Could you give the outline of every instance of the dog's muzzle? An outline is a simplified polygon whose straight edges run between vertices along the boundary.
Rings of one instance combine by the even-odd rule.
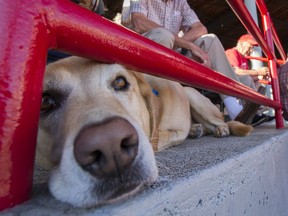
[[[82,169],[88,172],[92,175],[98,178],[117,177],[121,176],[124,170],[129,169],[138,153],[138,148],[139,140],[137,132],[133,125],[126,120],[120,117],[113,117],[101,123],[90,125],[82,129],[75,140],[74,147],[74,151],[75,159]]]

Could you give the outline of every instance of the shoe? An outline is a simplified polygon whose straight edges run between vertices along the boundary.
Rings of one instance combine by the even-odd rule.
[[[256,104],[251,102],[246,102],[246,103],[243,109],[237,116],[237,117],[233,120],[238,121],[244,124],[250,125],[258,110],[261,105],[260,104]],[[263,96],[266,92],[266,88],[262,86],[260,86],[258,90],[258,93],[261,93]]]
[[[260,115],[265,112],[269,110],[271,108],[264,106],[260,106],[259,110],[257,112],[258,115]]]
[[[259,104],[251,103],[252,102],[247,102],[243,109],[237,116],[234,120],[234,121],[238,121],[244,124],[248,124],[247,125],[251,124],[252,121],[258,110],[260,106]]]
[[[252,121],[251,124],[251,126],[255,127],[262,124],[266,122],[272,121],[272,120],[276,118],[274,116],[270,116],[263,114],[261,115],[255,115],[255,116]]]
[[[261,85],[258,89],[257,92],[263,95],[265,95],[267,90],[267,88]]]

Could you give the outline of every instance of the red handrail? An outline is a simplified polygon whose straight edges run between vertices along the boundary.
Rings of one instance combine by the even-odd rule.
[[[271,84],[273,92],[273,100],[277,103],[281,104],[280,99],[280,95],[278,78],[277,71],[276,62],[277,60],[275,56],[273,42],[272,23],[267,9],[265,4],[263,0],[256,0],[258,9],[261,11],[263,25],[264,36],[263,34],[253,19],[243,1],[237,0],[226,0],[239,19],[247,30],[257,41],[260,46],[267,57],[268,61],[268,65],[270,70]],[[276,128],[283,128],[284,126],[282,115],[282,108],[276,108],[275,111]],[[282,47],[277,36],[275,42],[277,43],[277,47]],[[284,58],[286,56],[280,49],[281,54]]]
[[[268,58],[255,56],[245,56],[246,59],[253,60],[257,60],[265,62],[268,62]],[[284,64],[285,60],[280,59],[276,59],[277,64],[281,65]]]
[[[280,54],[283,61],[285,61],[287,57],[287,56],[280,41],[277,33],[273,24],[273,22],[270,22],[270,27],[272,32],[273,40]],[[256,0],[256,3],[260,13],[262,17],[269,15],[269,20],[270,18],[270,16],[265,3],[263,0]]]
[[[133,69],[171,79],[190,85],[241,98],[275,108],[276,112],[281,110],[281,101],[274,101],[261,95],[247,87],[224,76],[143,37],[111,22],[87,10],[82,8],[67,0],[32,0],[26,1],[14,0],[12,5],[9,1],[0,1],[0,10],[1,14],[0,25],[1,39],[3,43],[0,47],[0,139],[0,210],[6,209],[22,202],[29,198],[32,182],[33,165],[41,99],[42,84],[45,66],[47,49],[54,48],[63,50],[76,55],[108,62],[115,62],[123,64]],[[269,51],[269,47],[260,32],[255,32],[259,35],[258,39],[263,45],[271,60],[275,57]],[[283,127],[276,118],[278,128]]]
[[[226,0],[226,1],[237,16],[243,25],[253,36],[257,41],[259,45],[268,58],[270,58],[270,59],[274,57],[274,55],[271,51],[269,45],[267,44],[265,39],[261,31],[253,19],[250,13],[245,5],[242,0]]]

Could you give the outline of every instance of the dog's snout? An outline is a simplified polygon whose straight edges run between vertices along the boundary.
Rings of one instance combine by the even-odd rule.
[[[92,125],[82,130],[79,134],[75,141],[74,148],[74,154],[77,162],[84,170],[99,178],[120,175],[124,170],[129,168],[133,162],[138,152],[138,137],[136,129],[126,120],[119,117],[114,117],[100,124]]]

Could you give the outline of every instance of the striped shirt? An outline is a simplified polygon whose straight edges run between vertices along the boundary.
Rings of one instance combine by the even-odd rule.
[[[154,22],[173,33],[178,34],[181,30],[186,32],[190,29],[191,25],[199,21],[198,17],[188,4],[186,0],[169,0],[166,2],[162,0],[131,0],[130,3],[130,13],[137,12],[142,13],[150,20]]]

